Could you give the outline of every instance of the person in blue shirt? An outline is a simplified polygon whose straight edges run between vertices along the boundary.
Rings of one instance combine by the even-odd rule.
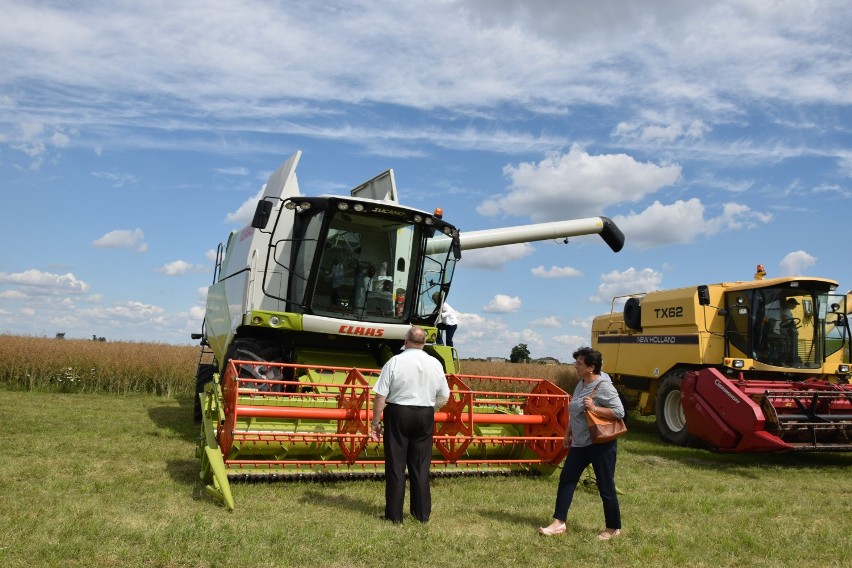
[[[602,373],[602,353],[589,347],[583,347],[573,353],[577,375],[581,379],[577,384],[569,405],[569,423],[563,442],[564,447],[570,449],[563,466],[558,485],[553,519],[549,526],[539,528],[539,533],[546,536],[563,534],[567,531],[566,520],[576,487],[584,470],[591,464],[594,470],[596,481],[603,506],[606,529],[597,536],[602,540],[608,540],[621,534],[621,518],[614,477],[617,451],[617,439],[605,443],[593,444],[584,413],[590,412],[606,418],[624,418],[625,411],[617,391],[606,373]]]

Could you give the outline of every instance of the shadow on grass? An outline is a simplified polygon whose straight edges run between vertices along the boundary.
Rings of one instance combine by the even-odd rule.
[[[177,407],[173,405],[153,406],[148,411],[149,417],[155,425],[164,430],[171,432],[183,440],[195,444],[199,433],[199,425],[195,424],[192,418],[191,398],[185,397],[190,403],[188,412],[186,404],[180,403]],[[182,485],[193,486],[193,498],[198,501],[208,498],[199,479],[199,469],[200,465],[198,459],[169,459],[165,461],[165,472],[174,481]]]
[[[197,438],[200,426],[194,422],[192,411],[192,399],[189,397],[182,397],[177,399],[180,404],[176,407],[172,405],[156,406],[149,409],[149,417],[157,426],[178,435],[180,438],[194,443]],[[188,405],[185,401],[189,401]]]
[[[307,491],[300,497],[299,502],[311,506],[320,506],[332,509],[345,509],[350,511],[368,516],[374,516],[378,513],[375,503],[362,499],[354,498],[335,490],[334,492],[324,492],[311,489]],[[336,489],[336,484],[326,484],[327,487]]]
[[[734,453],[710,451],[700,444],[686,447],[676,446],[663,441],[660,437],[653,417],[640,417],[632,415],[628,423],[629,431],[625,440],[619,443],[619,453],[628,452],[641,462],[675,461],[686,467],[698,469],[711,469],[737,476],[751,478],[759,477],[761,468],[828,468],[852,466],[852,452],[810,452],[796,451],[773,453]]]
[[[539,514],[535,515],[523,515],[510,513],[503,509],[496,510],[490,509],[478,511],[478,514],[484,518],[490,519],[508,525],[522,525],[531,527],[531,530],[535,530],[538,527],[547,525],[550,521],[546,515]],[[554,484],[554,497],[555,495],[556,487]]]
[[[199,482],[199,461],[192,459],[172,459],[166,461],[166,471],[171,479],[179,483],[187,485],[194,484]]]

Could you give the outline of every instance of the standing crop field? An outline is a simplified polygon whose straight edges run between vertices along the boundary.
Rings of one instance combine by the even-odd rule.
[[[118,394],[147,393],[168,396],[181,396],[194,394],[195,371],[199,350],[194,346],[179,346],[167,344],[58,339],[8,335],[0,335],[0,384],[14,389],[35,390],[50,390],[64,392],[101,392]]]
[[[108,342],[7,335],[0,335],[0,384],[14,389],[33,390],[48,390],[64,392],[146,393],[168,396],[185,396],[194,394],[195,375],[199,354],[199,346],[125,342]],[[573,388],[576,378],[572,365],[517,364],[471,360],[462,360],[462,374],[539,378],[548,379],[564,389]]]

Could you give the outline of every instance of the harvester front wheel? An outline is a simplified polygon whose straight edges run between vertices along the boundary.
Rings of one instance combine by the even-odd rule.
[[[667,375],[663,380],[659,388],[656,399],[656,422],[658,430],[662,439],[675,445],[684,446],[688,444],[690,437],[687,427],[681,399],[681,384],[684,372],[677,371]]]
[[[246,338],[234,340],[228,357],[226,361],[226,367],[229,360],[240,360],[260,362],[284,362],[280,348],[271,343]],[[282,380],[282,369],[278,367],[273,367],[242,365],[237,369],[238,375],[241,379],[255,378],[261,380]],[[250,383],[246,382],[245,385],[253,386],[260,391],[278,390],[278,386],[273,387],[266,383]]]

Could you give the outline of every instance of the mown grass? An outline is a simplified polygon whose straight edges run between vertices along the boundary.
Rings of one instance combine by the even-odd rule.
[[[620,441],[617,478],[624,521],[624,537],[604,544],[594,538],[603,527],[600,503],[593,486],[580,488],[571,509],[568,534],[562,538],[539,538],[535,529],[550,519],[557,478],[437,478],[433,483],[434,512],[428,525],[411,522],[396,528],[377,519],[383,509],[384,487],[380,481],[232,485],[237,507],[231,514],[205,493],[197,480],[198,463],[194,457],[197,429],[190,418],[198,347],[0,336],[0,433],[5,457],[0,462],[0,561],[2,566],[466,566],[620,566],[773,567],[803,565],[852,566],[848,477],[852,460],[851,454],[725,455],[661,444],[652,421],[631,415],[629,435]],[[463,374],[547,378],[568,389],[576,379],[570,366],[517,365],[464,361]]]
[[[631,417],[631,432],[620,443],[617,479],[624,521],[624,537],[605,544],[594,538],[603,527],[600,500],[590,487],[578,490],[564,538],[538,537],[536,527],[549,521],[557,478],[472,478],[436,479],[433,483],[434,515],[426,526],[411,521],[398,528],[376,518],[383,510],[383,484],[378,481],[307,483],[233,484],[237,510],[230,513],[204,493],[196,479],[195,438],[189,396],[80,394],[0,389],[0,438],[5,443],[0,475],[0,566],[427,566],[676,566],[715,567],[852,566],[848,480],[852,454],[725,455],[661,444],[651,421]]]

